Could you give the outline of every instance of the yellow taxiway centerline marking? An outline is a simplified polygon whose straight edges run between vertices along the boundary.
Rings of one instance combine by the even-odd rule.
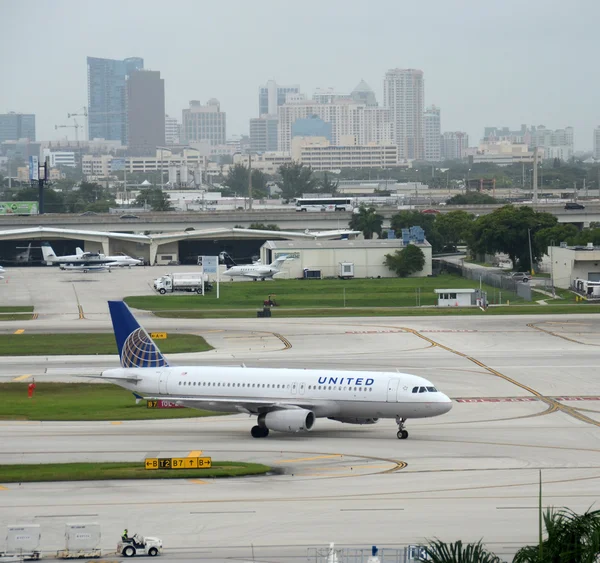
[[[25,329],[18,329],[13,333],[16,334],[21,334],[25,332]]]
[[[110,425],[121,425],[122,423],[122,421],[111,421]]]
[[[0,486],[0,490],[8,490],[8,488],[6,487]]]
[[[192,479],[188,480],[192,483],[197,484],[207,484],[207,482],[205,481],[200,480],[196,479]]]
[[[326,455],[313,457],[301,458],[282,460],[275,461],[275,463],[289,463],[306,461],[310,461],[322,459],[341,458],[344,456],[341,454],[336,454],[332,455]]]
[[[190,452],[187,457],[200,457],[202,453],[202,450],[194,450]]]
[[[24,375],[18,376],[12,379],[13,383],[14,382],[22,381],[33,376],[30,374],[26,374]]]

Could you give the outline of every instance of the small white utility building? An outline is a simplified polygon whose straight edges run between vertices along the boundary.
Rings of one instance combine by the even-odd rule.
[[[581,246],[571,247],[561,244],[560,248],[555,246],[549,248],[548,253],[551,259],[552,278],[555,286],[564,289],[572,288],[576,279],[586,280],[592,282],[600,282],[600,247],[595,247],[592,242],[585,246]]]
[[[436,289],[434,290],[438,297],[438,307],[471,306],[476,304],[476,290],[471,288],[469,289]]]

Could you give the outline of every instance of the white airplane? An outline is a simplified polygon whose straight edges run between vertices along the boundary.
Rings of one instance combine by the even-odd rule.
[[[5,269],[1,266],[0,267],[0,275],[0,279],[4,279],[4,276],[2,275],[1,274],[4,274],[5,273]]]
[[[115,267],[130,267],[133,265],[140,265],[142,261],[121,253],[111,256],[107,256],[101,253],[89,252],[85,252],[77,246],[75,255],[71,255],[57,256],[49,243],[42,243],[42,252],[44,260],[47,264],[59,264],[62,269],[75,269],[88,270],[90,266],[96,266],[103,265],[108,268]],[[63,265],[68,266],[70,265],[75,267],[67,267],[63,268]]]
[[[348,424],[374,424],[381,418],[394,418],[398,426],[397,438],[402,439],[409,437],[404,425],[407,419],[432,417],[447,413],[452,407],[452,401],[429,381],[421,377],[404,373],[234,367],[170,366],[150,336],[138,323],[125,303],[121,301],[109,301],[108,303],[122,367],[103,371],[98,377],[119,385],[146,399],[166,398],[185,407],[227,412],[239,412],[257,416],[257,424],[250,430],[253,438],[267,437],[270,430],[292,433],[312,430],[317,418],[327,418]]]
[[[229,255],[225,252],[221,252],[220,257],[222,261],[226,263],[227,269],[223,275],[230,276],[233,280],[233,277],[247,277],[253,279],[254,281],[259,280],[272,279],[275,274],[279,273],[282,265],[287,259],[287,256],[280,256],[270,264],[266,265],[259,261],[252,264],[244,265],[237,265]]]

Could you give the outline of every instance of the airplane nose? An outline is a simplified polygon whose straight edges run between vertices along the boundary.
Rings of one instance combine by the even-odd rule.
[[[443,393],[438,406],[438,407],[441,412],[441,414],[445,414],[451,410],[453,405],[452,401],[449,397],[444,394]]]

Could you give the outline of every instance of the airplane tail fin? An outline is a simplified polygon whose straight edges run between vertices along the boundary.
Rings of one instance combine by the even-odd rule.
[[[76,254],[78,257],[83,255],[84,254],[83,250],[79,247],[77,247],[76,250]]]
[[[227,269],[237,265],[236,263],[227,252],[223,251],[219,254],[219,256],[221,261],[225,264]]]
[[[55,261],[56,260],[56,256],[54,251],[51,246],[48,242],[45,242],[41,244],[42,253],[44,261],[50,263]]]
[[[120,358],[121,366],[125,368],[137,367],[142,368],[155,368],[168,366],[168,363],[148,333],[139,324],[134,317],[129,308],[123,301],[109,301],[108,303],[116,341]]]
[[[280,269],[283,264],[287,259],[286,255],[282,256],[280,256],[275,259],[269,266],[272,268]]]

